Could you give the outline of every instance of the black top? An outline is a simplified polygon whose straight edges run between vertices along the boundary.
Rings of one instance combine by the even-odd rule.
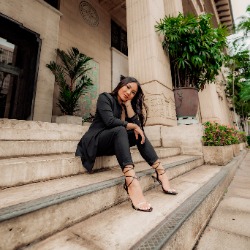
[[[139,120],[136,115],[131,118],[126,118],[126,122],[121,120],[122,108],[117,99],[117,97],[113,96],[108,93],[104,92],[104,93],[100,94],[97,101],[96,113],[93,122],[89,128],[90,129],[86,132],[78,143],[75,155],[81,157],[83,165],[89,172],[91,172],[95,162],[97,152],[98,138],[100,133],[106,129],[108,129],[119,126],[123,126],[126,127],[128,122],[135,123],[140,126]]]

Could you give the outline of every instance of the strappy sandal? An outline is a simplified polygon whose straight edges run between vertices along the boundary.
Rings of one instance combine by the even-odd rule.
[[[125,178],[127,178],[128,177],[132,178],[132,180],[127,186],[126,180],[127,179],[125,179],[124,188],[126,191],[129,197],[128,187],[133,183],[134,179],[138,180],[138,177],[134,176],[125,175],[126,173],[133,169],[133,167],[125,167],[130,169],[128,169],[128,170],[124,172]],[[137,206],[134,205],[130,197],[129,196],[132,206],[132,208],[138,211],[146,212],[150,212],[154,209],[151,207],[148,209],[142,209],[140,208],[142,205],[148,203],[145,201],[141,202],[137,204]]]
[[[154,170],[155,170],[156,176],[157,177],[153,176],[152,177],[154,180],[155,183],[157,180],[162,187],[163,192],[166,194],[172,195],[176,195],[179,193],[174,190],[173,189],[165,190],[163,187],[162,181],[159,179],[159,175],[162,175],[166,173],[166,171],[163,167],[163,169],[158,169],[159,170],[163,170],[163,172],[159,174],[157,170],[158,167],[160,166],[160,162],[157,163],[152,166]],[[154,165],[158,164],[156,167],[153,167]]]

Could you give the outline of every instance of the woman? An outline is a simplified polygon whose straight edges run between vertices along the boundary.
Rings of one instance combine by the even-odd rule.
[[[98,99],[95,117],[89,129],[84,135],[78,144],[76,152],[76,156],[80,156],[84,167],[91,173],[96,156],[113,155],[115,154],[125,176],[125,181],[124,188],[130,197],[133,209],[145,212],[151,212],[153,207],[146,201],[139,183],[138,179],[135,174],[134,167],[130,152],[130,147],[136,145],[140,153],[147,163],[155,169],[156,175],[152,177],[161,184],[164,193],[174,195],[178,194],[175,190],[171,189],[165,170],[159,160],[154,149],[144,133],[143,126],[146,122],[146,118],[143,113],[143,108],[147,111],[144,101],[144,94],[138,81],[130,76],[122,79],[115,89],[110,93],[104,93],[100,94]]]

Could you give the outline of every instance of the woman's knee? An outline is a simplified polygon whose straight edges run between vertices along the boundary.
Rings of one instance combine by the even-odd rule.
[[[117,135],[126,135],[127,137],[127,131],[125,127],[121,126],[116,126],[118,127],[113,128],[114,133]]]

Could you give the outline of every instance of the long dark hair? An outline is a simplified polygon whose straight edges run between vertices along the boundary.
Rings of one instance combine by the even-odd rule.
[[[146,123],[148,110],[144,100],[145,97],[139,82],[134,78],[132,77],[127,77],[121,76],[120,81],[116,87],[111,93],[111,95],[116,96],[118,95],[118,92],[121,88],[129,83],[134,82],[137,84],[138,88],[136,94],[131,101],[132,106],[134,111],[138,117],[142,126],[142,128],[145,124]]]

